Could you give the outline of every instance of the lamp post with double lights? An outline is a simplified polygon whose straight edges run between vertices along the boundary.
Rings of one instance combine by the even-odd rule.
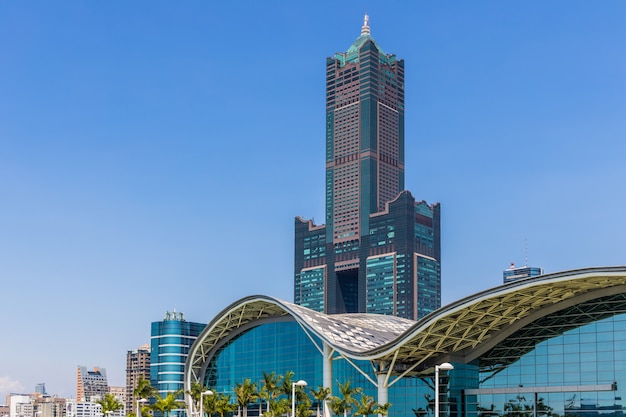
[[[136,401],[136,417],[141,417],[141,406],[148,401],[146,398],[141,398]]]
[[[200,394],[200,416],[198,417],[204,417],[203,414],[203,399],[204,395],[213,395],[213,392],[210,390],[206,390],[208,391],[205,391]]]
[[[446,371],[450,371],[454,369],[454,366],[447,362],[445,362],[439,365],[435,365],[435,404],[434,417],[439,417],[440,413],[439,406],[439,394],[440,396],[439,389],[439,370]]]
[[[300,381],[294,382],[292,384],[292,417],[295,417],[295,410],[296,406],[295,395],[295,387],[298,386],[307,386],[307,382],[303,380],[298,380]]]

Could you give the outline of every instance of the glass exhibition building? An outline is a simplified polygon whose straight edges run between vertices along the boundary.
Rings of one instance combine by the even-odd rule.
[[[570,271],[519,280],[470,296],[437,310],[417,321],[392,316],[362,313],[329,315],[267,296],[247,297],[227,307],[210,322],[191,348],[185,368],[185,389],[195,382],[201,382],[216,392],[233,394],[233,386],[247,378],[258,383],[266,372],[281,374],[294,371],[294,380],[304,379],[310,388],[330,387],[337,396],[337,382],[350,381],[381,403],[390,402],[389,416],[433,417],[434,413],[434,366],[447,361],[455,368],[439,374],[441,416],[509,416],[513,417],[621,415],[626,388],[626,267],[606,267]],[[248,406],[248,416],[258,415],[260,404]]]

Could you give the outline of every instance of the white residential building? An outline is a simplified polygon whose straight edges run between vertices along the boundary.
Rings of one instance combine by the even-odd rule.
[[[34,406],[30,395],[20,394],[10,394],[10,417],[32,417],[34,414]]]

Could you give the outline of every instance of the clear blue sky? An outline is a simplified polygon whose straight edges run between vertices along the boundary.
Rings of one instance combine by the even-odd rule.
[[[0,303],[4,312],[0,334],[0,403],[7,392],[32,392],[36,383],[45,382],[49,393],[73,397],[77,365],[106,367],[111,385],[124,385],[125,352],[149,341],[150,322],[161,320],[167,310],[183,311],[189,321],[207,322],[225,306],[247,295],[266,294],[292,301],[293,217],[324,219],[324,66],[326,57],[347,48],[359,34],[365,10],[370,16],[372,35],[387,52],[396,54],[406,62],[406,185],[416,198],[442,203],[443,303],[501,284],[501,271],[511,263],[524,264],[527,239],[529,262],[551,272],[590,266],[626,264],[626,1],[611,1],[347,1],[288,2],[272,1],[209,2],[205,1],[4,1],[0,2]]]

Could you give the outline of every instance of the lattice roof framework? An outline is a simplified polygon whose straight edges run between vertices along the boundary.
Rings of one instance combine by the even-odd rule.
[[[376,364],[377,370],[387,372],[387,379],[395,375],[397,380],[405,375],[431,371],[434,364],[443,361],[466,363],[489,351],[512,334],[539,319],[555,312],[575,306],[586,301],[626,292],[626,267],[605,267],[568,271],[520,280],[469,296],[436,311],[416,322],[398,317],[368,314],[325,315],[291,303],[268,296],[250,296],[236,302],[217,315],[198,338],[189,355],[186,368],[186,384],[200,380],[211,356],[229,341],[251,328],[269,321],[297,321],[307,334],[317,336],[338,355],[348,360],[369,360]],[[541,332],[541,328],[536,326],[536,332]]]

